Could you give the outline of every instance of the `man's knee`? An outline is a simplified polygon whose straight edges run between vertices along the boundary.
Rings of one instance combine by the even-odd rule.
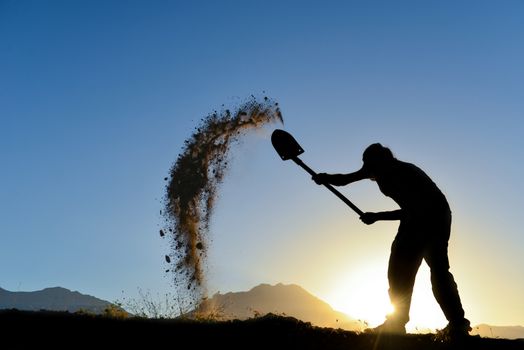
[[[448,272],[450,267],[448,255],[447,250],[447,245],[434,243],[435,244],[431,244],[429,249],[427,249],[424,255],[424,259],[427,263],[430,268],[431,272],[440,275],[442,275]]]
[[[447,269],[432,269],[431,272],[431,280],[433,287],[434,288],[438,288],[442,286],[456,286],[453,276],[449,270]]]

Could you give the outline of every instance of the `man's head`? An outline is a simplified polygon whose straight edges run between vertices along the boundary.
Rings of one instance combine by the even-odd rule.
[[[363,154],[363,161],[364,163],[363,168],[370,172],[371,174],[376,175],[381,173],[384,169],[388,167],[395,158],[393,154],[389,148],[383,146],[379,143],[374,143],[366,148]]]

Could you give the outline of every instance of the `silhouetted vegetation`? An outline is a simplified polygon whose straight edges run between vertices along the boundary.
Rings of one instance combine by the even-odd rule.
[[[508,350],[524,348],[524,340],[512,340],[469,337],[459,342],[440,341],[431,335],[380,336],[337,329],[315,327],[310,324],[288,317],[269,315],[244,321],[226,321],[175,319],[113,318],[101,315],[82,315],[63,312],[25,312],[14,310],[0,311],[3,343],[12,346],[7,348],[71,348],[71,344],[80,344],[84,347],[95,346],[102,348],[131,346],[134,348],[143,344],[148,348],[159,346],[163,348],[202,348],[207,347],[215,349],[249,348],[324,349],[354,349],[358,350],[385,349],[494,349]]]
[[[162,295],[158,294],[154,297],[150,291],[144,291],[140,288],[138,288],[138,297],[136,298],[123,297],[115,302],[116,305],[128,311],[128,312],[136,317],[146,318],[161,319],[167,318],[168,319],[175,318],[186,313],[190,310],[190,305],[184,305],[178,293],[176,294],[166,293]]]

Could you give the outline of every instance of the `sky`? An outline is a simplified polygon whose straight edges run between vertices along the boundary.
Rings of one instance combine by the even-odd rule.
[[[361,167],[361,155],[366,146],[377,141],[390,147],[399,159],[417,164],[429,174],[447,196],[454,215],[449,251],[451,268],[457,282],[466,314],[473,324],[524,325],[524,263],[521,212],[524,207],[523,165],[524,97],[524,4],[520,1],[159,1],[0,1],[0,270],[0,287],[17,292],[60,286],[112,301],[136,296],[138,288],[160,294],[172,290],[164,259],[170,248],[158,234],[165,176],[200,119],[223,106],[235,108],[251,95],[272,97],[280,103],[285,124],[271,126],[247,136],[232,148],[230,169],[220,191],[209,234],[208,293],[247,290],[260,283],[296,283],[346,313],[378,324],[388,306],[386,271],[389,251],[398,223],[385,221],[367,227],[337,198],[313,182],[298,166],[280,160],[268,140],[273,128],[283,128],[292,133],[306,151],[300,158],[318,172],[348,173]],[[446,322],[431,293],[428,268],[423,264],[417,277],[409,327],[444,327]],[[340,189],[364,211],[394,210],[398,207],[370,181],[362,181]]]

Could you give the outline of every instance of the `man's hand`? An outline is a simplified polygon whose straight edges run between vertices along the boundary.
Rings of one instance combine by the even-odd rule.
[[[319,173],[313,176],[312,175],[312,180],[315,181],[316,184],[320,185],[329,184],[329,177],[330,175],[326,173]]]
[[[369,212],[365,212],[360,218],[360,220],[364,223],[368,225],[370,225],[376,222],[379,218],[377,213]]]

